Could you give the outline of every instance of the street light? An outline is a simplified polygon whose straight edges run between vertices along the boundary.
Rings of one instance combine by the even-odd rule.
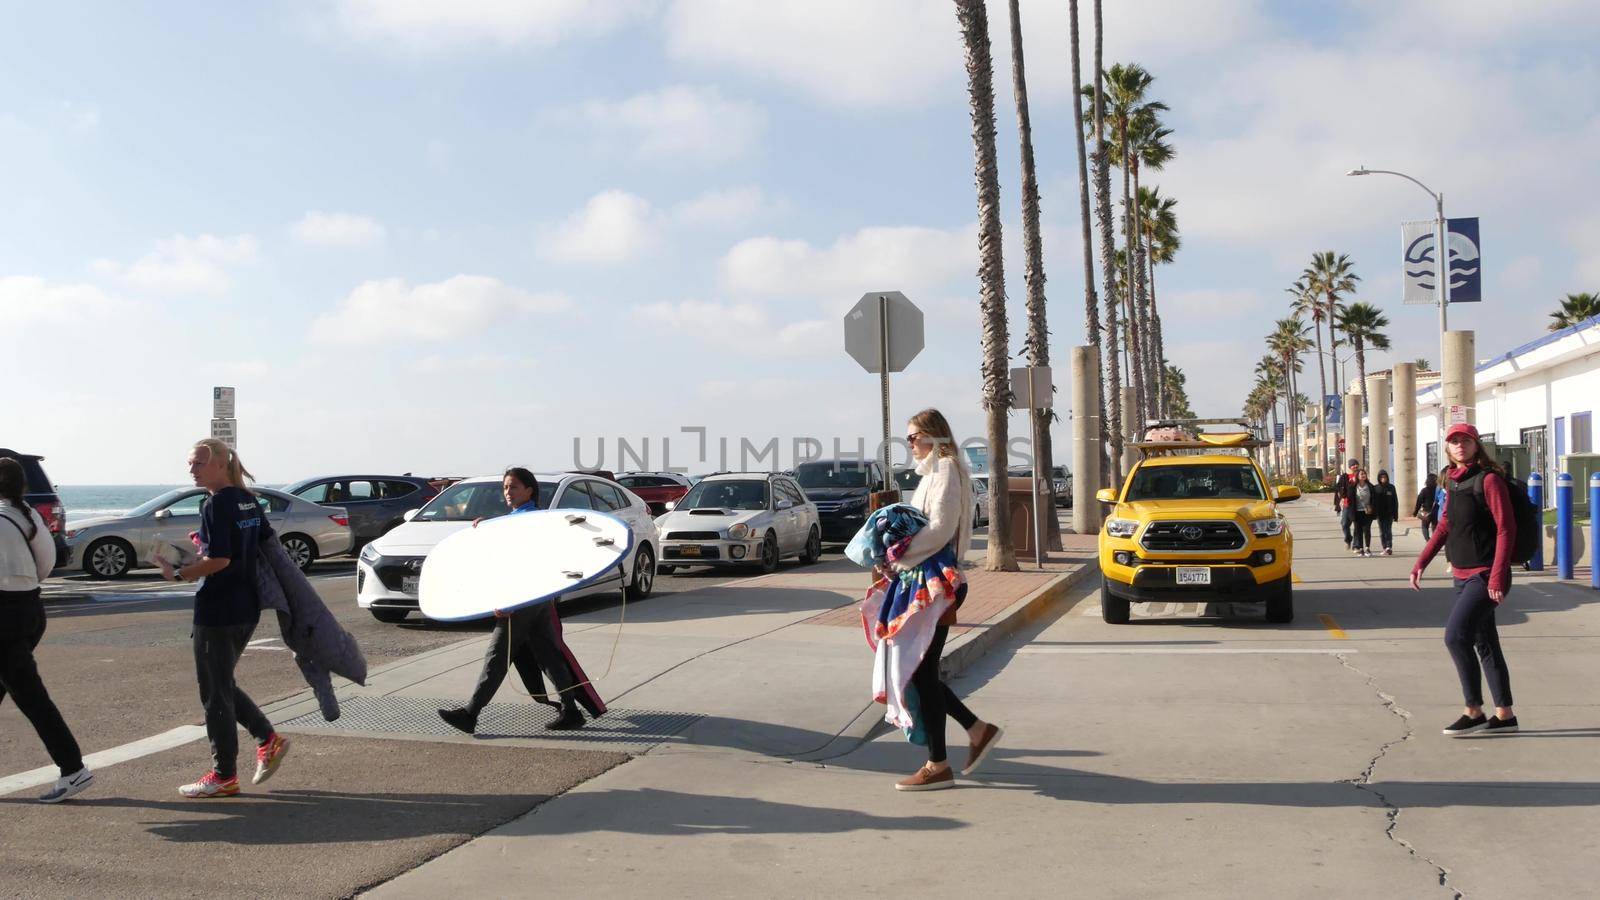
[[[1446,428],[1442,370],[1445,353],[1445,338],[1447,330],[1447,306],[1449,301],[1448,248],[1447,222],[1444,212],[1442,193],[1436,193],[1416,178],[1397,171],[1368,169],[1363,165],[1344,174],[1351,177],[1373,174],[1385,174],[1403,178],[1417,185],[1436,202],[1436,293],[1439,316],[1439,331],[1441,368],[1440,411],[1438,418],[1439,444],[1442,453],[1444,444],[1443,435]]]

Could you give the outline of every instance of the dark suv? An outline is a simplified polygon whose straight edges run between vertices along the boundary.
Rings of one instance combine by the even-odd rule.
[[[434,485],[435,480],[406,474],[398,476],[382,475],[360,475],[326,476],[302,480],[283,488],[285,492],[319,504],[341,507],[347,510],[352,534],[352,554],[358,553],[364,544],[379,537],[402,522],[406,511],[421,508],[440,491]]]
[[[41,464],[43,457],[0,448],[0,457],[10,457],[19,461],[23,468],[26,481],[25,501],[39,512],[54,538],[58,565],[65,565],[70,555],[64,539],[65,510],[59,495],[47,476]]]
[[[884,489],[884,476],[881,463],[871,460],[813,460],[802,463],[795,468],[794,476],[810,501],[814,502],[819,514],[823,541],[828,544],[848,543],[865,522],[872,492]]]

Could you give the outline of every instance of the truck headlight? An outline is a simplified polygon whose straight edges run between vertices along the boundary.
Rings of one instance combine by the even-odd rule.
[[[1260,537],[1276,536],[1281,534],[1285,526],[1285,520],[1279,516],[1270,518],[1261,519],[1250,522],[1251,529],[1255,536]]]
[[[750,527],[744,523],[734,523],[728,530],[729,537],[734,540],[745,540],[749,538],[751,533]]]
[[[1116,518],[1111,518],[1106,521],[1106,532],[1108,536],[1120,538],[1131,538],[1137,530],[1139,523],[1135,520]]]

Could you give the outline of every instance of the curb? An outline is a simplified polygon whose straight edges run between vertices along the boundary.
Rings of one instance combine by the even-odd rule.
[[[1076,571],[1064,573],[1031,594],[1017,601],[996,617],[970,630],[948,645],[941,659],[941,678],[947,681],[956,677],[973,665],[995,646],[1049,612],[1050,607],[1070,593],[1073,589],[1099,572],[1097,558],[1088,560]]]

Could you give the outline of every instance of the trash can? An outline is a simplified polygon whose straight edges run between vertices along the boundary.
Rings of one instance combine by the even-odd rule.
[[[1007,482],[1007,490],[1009,506],[1009,519],[1011,527],[1011,549],[1018,554],[1032,554],[1034,550],[1034,512],[1036,508],[1033,492],[1032,478],[1027,477],[1008,477]]]

